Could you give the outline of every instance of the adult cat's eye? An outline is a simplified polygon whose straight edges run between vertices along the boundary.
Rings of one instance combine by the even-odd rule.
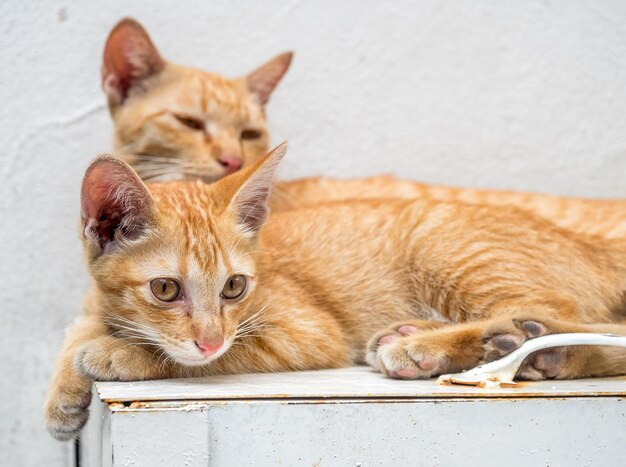
[[[229,300],[233,300],[238,298],[242,296],[246,289],[247,284],[247,280],[245,276],[241,275],[234,275],[229,277],[224,286],[221,294],[223,298]]]
[[[194,130],[204,130],[205,125],[203,124],[205,123],[200,120],[192,117],[180,115],[175,115],[176,119],[183,124],[188,127]]]
[[[172,279],[168,278],[158,278],[151,281],[150,285],[153,295],[158,299],[164,302],[171,302],[177,299],[179,295],[180,291],[180,287],[179,283]]]
[[[260,138],[262,135],[260,131],[252,129],[246,129],[241,132],[241,139],[247,140],[251,140]]]

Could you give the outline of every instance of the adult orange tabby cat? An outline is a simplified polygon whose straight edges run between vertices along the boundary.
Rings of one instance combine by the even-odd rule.
[[[157,181],[200,178],[206,181],[213,181],[259,159],[268,150],[269,138],[264,106],[290,64],[291,52],[280,55],[243,78],[229,79],[192,68],[178,66],[163,59],[142,27],[134,20],[124,19],[112,30],[105,47],[102,77],[115,127],[114,147],[137,171],[144,180]],[[343,181],[317,178],[278,183],[271,204],[274,211],[301,207],[327,201],[354,198],[418,198],[522,207],[573,231],[615,237],[626,236],[626,200],[589,200],[505,191],[454,188],[399,180],[391,177],[373,177],[368,179]]]
[[[340,367],[366,361],[393,378],[420,378],[462,370],[509,352],[528,338],[547,333],[599,331],[626,334],[626,326],[612,323],[625,318],[626,266],[626,240],[609,240],[572,233],[521,210],[421,200],[348,201],[273,214],[264,227],[272,177],[285,149],[284,145],[250,167],[212,184],[180,182],[144,184],[128,165],[111,157],[99,157],[87,170],[81,190],[83,241],[93,285],[83,319],[68,333],[48,397],[46,411],[48,428],[55,437],[65,440],[75,435],[86,420],[92,380],[129,380],[229,373],[282,371]],[[532,379],[626,374],[626,351],[614,348],[575,347],[538,352],[521,372]]]

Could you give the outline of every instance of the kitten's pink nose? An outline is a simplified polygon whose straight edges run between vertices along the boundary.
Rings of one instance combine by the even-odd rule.
[[[195,341],[195,343],[198,348],[204,356],[209,356],[215,353],[220,349],[223,344],[223,338],[214,341],[206,340]]]
[[[238,157],[230,156],[221,156],[218,160],[219,162],[225,169],[228,174],[234,173],[240,169],[243,163],[242,159]]]

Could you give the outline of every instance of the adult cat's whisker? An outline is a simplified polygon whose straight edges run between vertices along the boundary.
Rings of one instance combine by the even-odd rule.
[[[179,169],[183,167],[179,164],[172,164],[160,162],[141,162],[135,165],[135,170],[139,173],[146,173],[151,171],[160,170],[166,170]]]
[[[140,155],[133,155],[133,160],[138,160],[142,162],[158,162],[168,164],[182,164],[183,162],[182,160],[174,156],[170,157],[164,156]]]
[[[182,172],[176,167],[172,168],[158,168],[146,169],[138,171],[139,175],[141,176],[144,181],[148,182],[152,179],[156,177],[167,175],[174,175],[179,174]]]
[[[214,182],[221,177],[218,175],[210,171],[199,169],[198,168],[188,169],[182,168],[181,171],[182,174],[196,178],[202,179],[206,180],[209,176]]]
[[[184,178],[181,173],[177,172],[171,172],[167,173],[163,173],[163,174],[150,177],[145,177],[143,180],[148,183],[155,182],[167,182],[179,180],[185,179]]]

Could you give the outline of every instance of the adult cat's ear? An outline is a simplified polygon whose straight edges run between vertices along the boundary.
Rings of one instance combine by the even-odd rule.
[[[278,84],[288,69],[293,57],[293,52],[289,51],[281,54],[275,57],[246,76],[249,91],[257,96],[261,105],[265,105],[269,100],[271,94]]]
[[[147,78],[160,72],[164,68],[165,63],[144,28],[136,21],[130,18],[124,18],[112,29],[106,42],[103,56],[102,75],[102,86],[112,105],[122,104],[127,97],[131,88],[140,84]]]
[[[255,235],[266,220],[269,213],[269,209],[267,204],[276,171],[279,164],[287,151],[287,143],[282,143],[267,155],[248,168],[224,178],[215,184],[216,190],[227,198],[228,208],[234,211],[238,224],[248,233]]]
[[[115,157],[104,155],[95,159],[86,170],[81,189],[81,215],[84,238],[88,241],[90,252],[95,256],[110,251],[122,242],[136,239],[146,233],[150,226],[154,212],[155,204],[153,199],[147,188],[129,165]]]

